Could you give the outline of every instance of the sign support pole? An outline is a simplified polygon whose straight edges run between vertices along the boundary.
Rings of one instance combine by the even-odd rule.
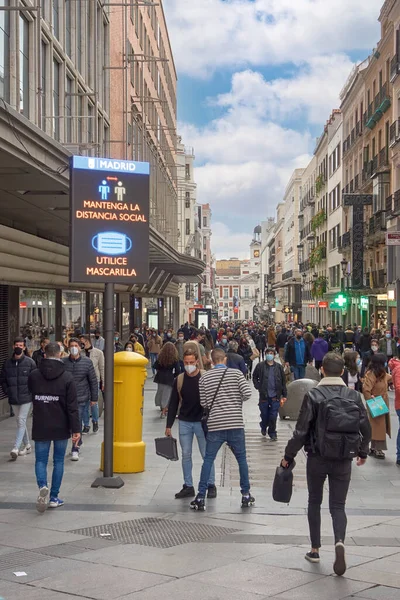
[[[98,478],[92,483],[91,487],[96,488],[101,487],[115,489],[119,489],[125,484],[120,476],[115,477],[113,473],[114,405],[114,319],[114,283],[105,283],[104,307],[105,339],[105,378],[104,403],[105,407],[104,414],[104,469],[103,476]]]

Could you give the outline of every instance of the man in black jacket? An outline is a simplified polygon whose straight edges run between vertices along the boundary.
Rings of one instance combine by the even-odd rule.
[[[99,388],[98,381],[91,359],[81,355],[81,345],[79,339],[75,338],[70,338],[68,346],[71,354],[63,360],[66,370],[71,373],[76,384],[77,390],[80,422],[83,426],[82,433],[87,434],[89,431],[89,406],[98,404],[98,392]],[[73,442],[71,460],[75,461],[79,461],[79,449],[82,442],[81,437],[76,445]]]
[[[238,343],[233,340],[228,343],[228,349],[226,353],[227,359],[227,367],[236,369],[240,370],[246,377],[248,370],[244,360],[242,356],[237,353],[238,347]]]
[[[41,361],[38,369],[32,372],[28,380],[28,385],[33,401],[33,422],[32,437],[35,442],[35,469],[39,493],[37,500],[36,507],[39,512],[44,512],[47,507],[56,508],[63,505],[64,501],[58,497],[64,470],[64,460],[68,441],[72,434],[73,444],[77,444],[80,437],[80,425],[76,386],[72,374],[67,372],[65,366],[61,360],[61,352],[58,343],[49,343],[45,349],[45,356]],[[50,449],[53,441],[53,469],[49,503],[49,491],[47,475],[47,467]]]
[[[276,343],[276,347],[279,353],[279,356],[282,362],[284,362],[284,358],[285,346],[288,340],[288,335],[287,331],[285,327],[282,327],[281,331],[280,332],[277,337]]]
[[[357,458],[357,466],[365,465],[368,454],[368,448],[371,437],[370,423],[359,392],[347,388],[341,378],[344,370],[344,360],[335,353],[327,353],[324,358],[321,370],[324,377],[317,387],[311,390],[305,395],[293,436],[287,445],[281,467],[288,468],[303,445],[308,456],[307,463],[307,480],[309,496],[308,505],[308,517],[312,549],[304,558],[313,563],[319,563],[320,534],[321,522],[320,510],[323,496],[323,488],[327,476],[329,481],[329,504],[335,539],[335,555],[334,572],[338,575],[343,575],[346,570],[344,544],[347,522],[345,504],[351,477],[352,457]]]
[[[260,424],[262,436],[266,436],[268,429],[268,434],[271,440],[277,441],[276,423],[280,404],[285,402],[287,393],[286,384],[286,380],[283,368],[280,364],[275,361],[276,352],[274,347],[268,347],[266,353],[266,360],[258,364],[255,369],[253,376],[253,383],[255,387],[259,392],[259,404],[261,421]]]
[[[25,346],[24,338],[15,338],[14,343],[13,356],[6,360],[3,366],[0,376],[0,384],[4,392],[8,397],[9,404],[12,406],[17,420],[17,431],[14,446],[10,454],[12,459],[17,460],[18,456],[22,456],[30,453],[31,449],[26,423],[32,404],[32,399],[28,387],[28,378],[31,372],[37,368],[35,362],[29,357],[24,354]]]
[[[42,359],[44,358],[45,354],[45,350],[46,346],[51,342],[48,338],[42,337],[40,341],[40,348],[32,353],[32,358],[35,362],[38,368]]]

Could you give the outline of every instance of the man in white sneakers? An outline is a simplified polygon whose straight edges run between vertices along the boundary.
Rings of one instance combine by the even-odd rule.
[[[45,348],[45,353],[37,369],[33,371],[29,377],[28,385],[33,401],[33,424],[32,437],[35,442],[35,470],[39,493],[36,506],[39,512],[44,512],[47,507],[56,508],[63,505],[64,501],[58,498],[64,470],[64,460],[68,441],[72,434],[73,444],[77,444],[80,437],[80,425],[76,386],[72,374],[68,373],[61,359],[61,352],[58,343],[49,343]],[[53,442],[53,471],[50,491],[47,481],[47,468],[50,448]]]

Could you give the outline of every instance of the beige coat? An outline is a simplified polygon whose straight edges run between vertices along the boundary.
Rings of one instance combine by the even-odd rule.
[[[98,382],[102,381],[103,386],[105,381],[104,376],[104,353],[100,350],[96,348],[92,347],[89,351],[89,357],[92,361]],[[84,349],[81,353],[82,356],[87,356]]]
[[[363,384],[363,393],[366,400],[370,399],[377,396],[382,396],[390,410],[388,394],[388,384],[392,379],[390,375],[386,374],[384,378],[378,381],[373,372],[367,371]],[[372,430],[371,439],[375,441],[385,441],[387,435],[391,436],[391,432],[390,413],[375,418],[371,418],[368,408],[367,410]]]
[[[162,340],[160,336],[155,336],[157,337],[151,337],[148,339],[147,346],[149,353],[155,354],[159,354],[161,350],[162,344]]]

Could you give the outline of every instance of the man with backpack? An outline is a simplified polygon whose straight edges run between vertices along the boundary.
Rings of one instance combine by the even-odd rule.
[[[329,483],[329,506],[332,519],[335,541],[335,553],[334,572],[340,576],[346,572],[345,550],[344,545],[347,522],[345,504],[351,477],[352,459],[356,458],[358,467],[364,465],[368,455],[368,448],[371,437],[371,429],[367,414],[360,393],[348,388],[341,379],[344,369],[344,361],[338,354],[330,352],[325,355],[321,369],[324,377],[319,384],[305,395],[293,436],[287,445],[281,466],[288,469],[303,445],[307,455],[308,515],[312,550],[305,555],[306,560],[313,563],[319,563],[321,517],[320,510],[323,497],[323,488],[327,476]]]
[[[177,415],[179,422],[179,439],[182,451],[182,466],[184,482],[183,487],[175,496],[176,499],[195,497],[195,490],[193,484],[192,470],[193,466],[192,459],[193,440],[196,435],[200,454],[204,460],[206,445],[206,441],[201,422],[203,411],[200,401],[199,383],[201,376],[206,372],[199,369],[199,357],[196,353],[195,345],[188,343],[188,347],[184,350],[183,361],[185,372],[180,374],[175,380],[169,404],[165,434],[168,437],[172,435],[171,431]],[[213,465],[210,475],[207,488],[207,498],[217,498],[217,489],[215,485],[215,469]]]

